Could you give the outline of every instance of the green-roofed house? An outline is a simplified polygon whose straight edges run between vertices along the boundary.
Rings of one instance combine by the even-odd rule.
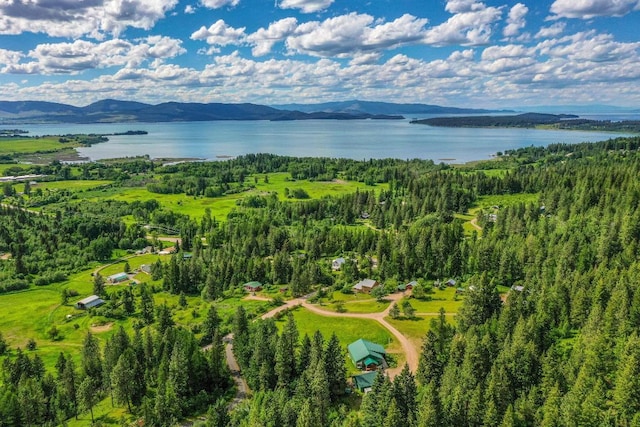
[[[245,283],[243,286],[244,290],[250,292],[256,292],[262,290],[262,285],[260,282],[254,281],[250,281],[252,282]]]
[[[349,354],[353,362],[359,369],[368,371],[375,370],[379,367],[386,368],[388,367],[385,358],[386,352],[383,346],[363,339],[360,339],[348,345]]]
[[[371,371],[368,372],[352,376],[353,385],[362,392],[366,393],[370,391],[376,378],[378,374],[378,371]]]

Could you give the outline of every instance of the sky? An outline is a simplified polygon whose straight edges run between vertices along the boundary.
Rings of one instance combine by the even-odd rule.
[[[83,106],[103,98],[158,103],[170,101],[275,104],[358,100],[433,104],[462,107],[501,108],[519,106],[605,104],[640,108],[640,0],[142,0],[0,0],[0,101],[41,100]]]

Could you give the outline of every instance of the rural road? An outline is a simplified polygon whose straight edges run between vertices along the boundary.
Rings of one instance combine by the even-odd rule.
[[[470,223],[476,230],[481,231],[482,231],[482,227],[480,227],[477,223],[477,218],[473,218],[470,222]]]
[[[390,301],[389,305],[384,311],[375,313],[341,313],[324,310],[316,306],[306,302],[306,297],[297,298],[289,301],[282,305],[262,315],[262,319],[269,318],[282,311],[297,306],[301,306],[318,315],[329,317],[356,318],[375,320],[390,332],[399,342],[405,355],[407,363],[412,372],[416,372],[419,358],[419,354],[417,350],[405,336],[392,325],[385,320],[394,302],[396,302],[405,295],[397,293],[388,295],[385,299]],[[402,366],[398,366],[387,370],[388,375],[392,378],[402,370]]]
[[[245,380],[241,375],[241,371],[233,352],[233,334],[230,333],[222,339],[226,343],[225,348],[225,355],[226,361],[236,385],[236,395],[229,405],[230,410],[235,407],[247,398],[249,390],[248,386]]]

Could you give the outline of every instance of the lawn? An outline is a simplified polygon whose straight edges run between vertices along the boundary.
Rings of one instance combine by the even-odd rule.
[[[298,308],[292,311],[301,337],[307,334],[311,337],[317,330],[321,332],[326,340],[330,338],[331,334],[335,332],[342,345],[346,347],[350,343],[362,338],[378,343],[386,347],[393,348],[399,348],[398,344],[393,337],[384,327],[374,320],[353,318],[325,317],[311,312],[303,308]],[[286,316],[281,316],[277,323],[278,327],[281,328],[285,325]]]
[[[371,295],[360,293],[345,294],[340,291],[335,291],[328,296],[328,297],[320,299],[319,302],[325,310],[334,311],[339,312],[337,302],[341,302],[344,312],[359,313],[369,313],[382,312],[388,307],[389,303],[388,301],[377,302]]]
[[[430,313],[437,314],[441,307],[444,308],[446,313],[457,313],[462,305],[463,303],[463,297],[461,296],[456,297],[456,289],[452,287],[448,287],[442,290],[435,288],[433,294],[431,294],[432,299],[429,301],[419,300],[414,298],[410,298],[409,301],[416,311],[416,313]],[[398,306],[402,307],[402,301],[398,301]]]
[[[61,143],[58,141],[58,137],[44,137],[40,138],[0,138],[0,155],[23,154],[27,153],[44,152],[56,151],[67,148],[76,147],[80,145],[76,143]]]
[[[420,351],[425,334],[429,329],[431,320],[436,318],[439,316],[434,315],[432,316],[418,316],[413,319],[405,319],[401,318],[395,319],[386,316],[385,320],[387,321],[411,341],[413,346]],[[455,317],[447,315],[446,319],[450,323],[455,324]]]

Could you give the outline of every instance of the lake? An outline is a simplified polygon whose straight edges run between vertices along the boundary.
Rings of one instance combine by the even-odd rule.
[[[485,129],[443,128],[412,124],[408,120],[355,120],[347,121],[325,120],[290,121],[231,121],[152,123],[19,125],[31,135],[58,135],[72,133],[112,133],[130,130],[146,130],[148,135],[110,136],[108,142],[77,149],[81,156],[94,160],[118,157],[148,155],[152,158],[195,158],[212,160],[252,153],[270,153],[282,155],[320,157],[341,157],[355,159],[386,158],[410,159],[414,158],[431,159],[436,162],[463,163],[468,161],[488,159],[497,152],[528,146],[543,146],[559,142],[566,143],[593,142],[621,136],[615,133],[501,128]]]

